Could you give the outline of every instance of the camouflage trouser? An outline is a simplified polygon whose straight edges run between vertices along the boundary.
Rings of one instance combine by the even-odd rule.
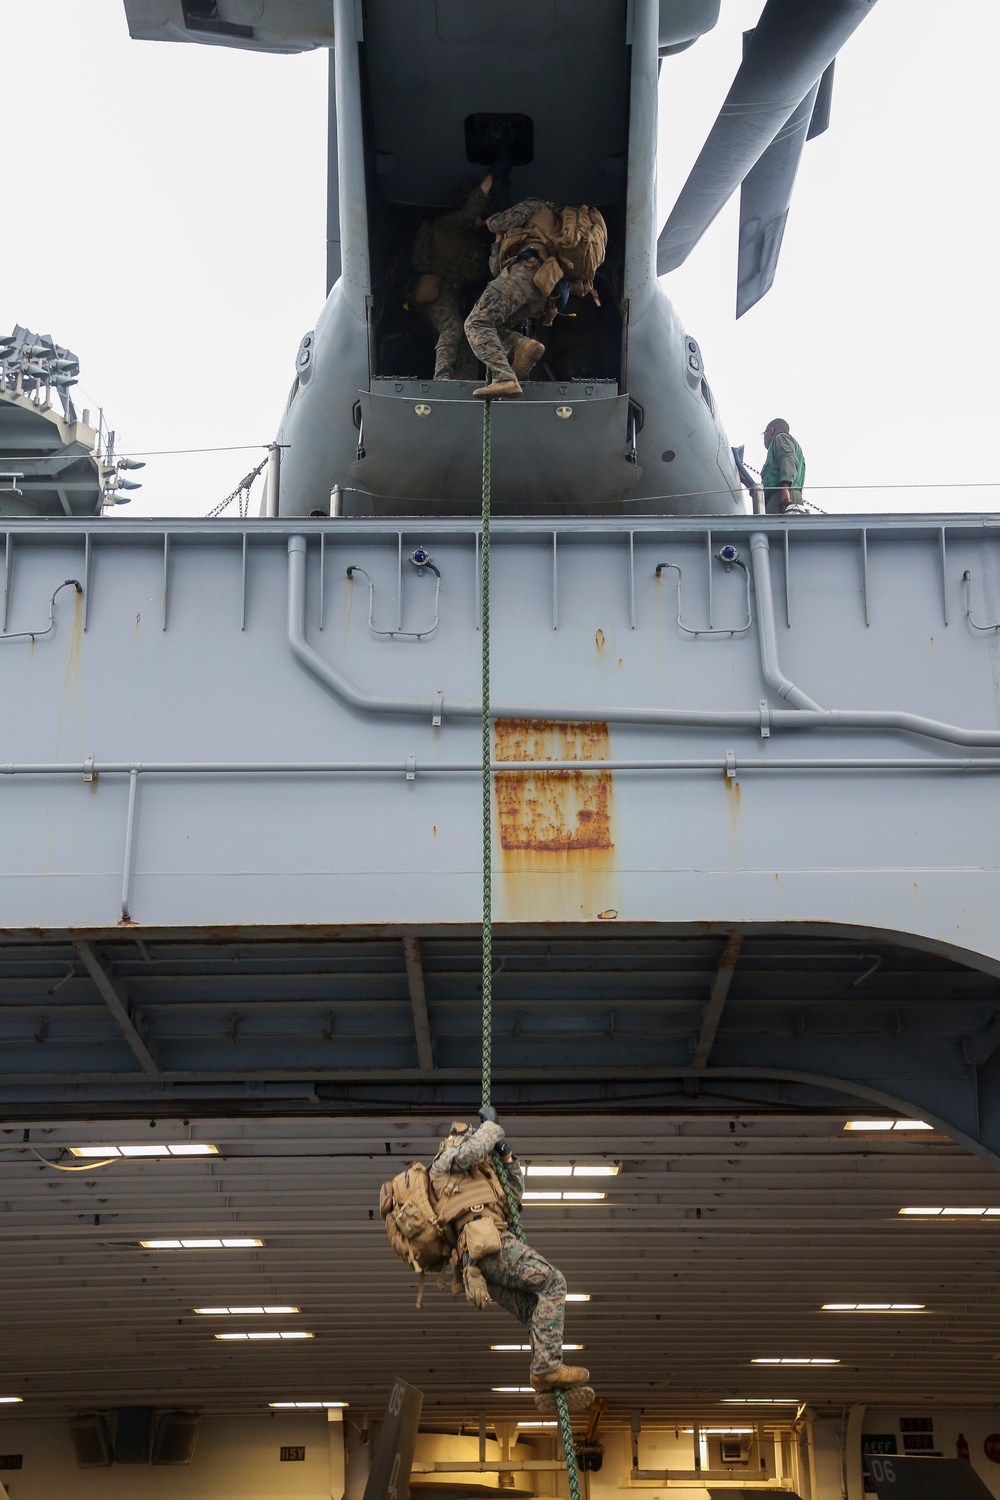
[[[478,379],[478,367],[466,340],[458,293],[453,288],[443,287],[438,296],[433,302],[420,305],[421,311],[438,333],[435,349],[434,379],[451,375],[467,379]]]
[[[562,1361],[562,1354],[566,1285],[565,1277],[540,1254],[505,1230],[501,1234],[501,1251],[481,1257],[478,1264],[493,1300],[528,1328],[532,1349],[531,1374],[541,1374],[556,1370]]]
[[[548,298],[534,286],[533,277],[540,263],[535,259],[512,262],[487,286],[465,321],[465,331],[469,344],[477,358],[491,370],[496,378],[507,380],[514,378],[508,357],[513,353],[520,336],[519,325],[529,318],[538,316],[544,311]]]

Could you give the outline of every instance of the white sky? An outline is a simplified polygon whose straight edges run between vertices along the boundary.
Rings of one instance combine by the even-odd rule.
[[[314,323],[325,293],[326,52],[283,59],[220,48],[131,42],[121,0],[0,0],[0,50],[9,91],[0,169],[4,207],[0,254],[0,330],[21,322],[71,348],[82,360],[77,405],[104,406],[123,452],[261,445],[259,449],[149,459],[137,497],[121,514],[205,514],[257,463],[278,425],[299,339]],[[988,0],[881,0],[838,59],[831,129],[805,149],[774,289],[736,324],[737,197],[666,287],[689,331],[698,338],[729,435],[759,468],[765,421],[783,414],[806,451],[810,497],[828,511],[995,509],[996,488],[862,491],[827,487],[906,483],[951,486],[992,481],[998,470],[995,439],[1000,334],[996,290],[996,59],[1000,54],[1000,3]],[[742,30],[759,15],[760,0],[724,0],[716,31],[662,67],[659,179],[662,220],[699,150],[739,63]]]

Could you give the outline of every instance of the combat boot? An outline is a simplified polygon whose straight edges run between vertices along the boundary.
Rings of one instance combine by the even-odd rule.
[[[495,381],[491,384],[482,386],[473,391],[473,397],[481,399],[491,399],[503,397],[518,397],[522,395],[522,388],[517,378],[513,376],[511,378]]]
[[[525,337],[520,339],[515,348],[512,360],[512,367],[515,375],[520,381],[527,378],[545,351],[545,346],[539,341]]]
[[[532,1388],[538,1392],[586,1385],[589,1379],[589,1370],[583,1367],[568,1366],[561,1363],[556,1370],[540,1374],[531,1374],[530,1381]]]

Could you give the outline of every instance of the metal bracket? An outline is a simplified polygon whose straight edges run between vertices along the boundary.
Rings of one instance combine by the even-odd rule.
[[[406,782],[414,782],[416,773],[415,757],[415,753],[408,753],[406,757]]]
[[[765,699],[759,700],[760,720],[760,735],[762,739],[769,739],[771,734],[770,721],[770,712],[769,705]]]
[[[95,778],[94,767],[94,758],[92,754],[91,756],[87,757],[84,763],[84,773],[83,778],[84,782],[89,783],[93,782]]]
[[[732,780],[736,778],[736,765],[734,752],[731,750],[726,750],[726,775],[728,779]]]
[[[434,696],[432,714],[432,727],[439,727],[442,725],[443,703],[443,691],[437,691]]]

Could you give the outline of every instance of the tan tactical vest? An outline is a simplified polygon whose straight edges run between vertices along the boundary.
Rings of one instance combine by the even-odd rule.
[[[430,1177],[430,1189],[438,1222],[453,1228],[457,1237],[473,1218],[485,1216],[493,1220],[499,1228],[506,1228],[510,1221],[510,1212],[505,1192],[491,1163],[481,1161],[465,1172],[452,1174],[444,1173],[432,1173]]]

